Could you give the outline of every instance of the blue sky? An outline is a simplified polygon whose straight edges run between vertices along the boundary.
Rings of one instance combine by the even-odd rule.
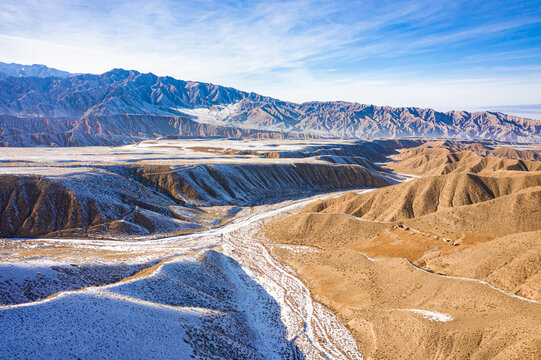
[[[176,77],[181,79],[211,82],[298,102],[313,100],[342,100],[383,105],[432,107],[443,110],[485,106],[541,103],[541,1],[418,1],[315,1],[305,0],[283,1],[170,1],[95,1],[59,0],[36,1],[3,0],[0,10],[0,62],[41,63],[68,71],[101,73],[115,67],[120,67]]]

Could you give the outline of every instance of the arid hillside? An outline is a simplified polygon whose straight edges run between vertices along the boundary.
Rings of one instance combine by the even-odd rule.
[[[444,140],[431,140],[425,141],[418,146],[402,149],[398,155],[393,156],[394,159],[406,159],[426,152],[453,153],[465,151],[469,151],[481,156],[485,156],[522,160],[541,160],[541,149],[537,146],[525,146],[496,143],[498,142],[476,141],[472,140],[468,141],[455,141],[448,139]]]
[[[351,192],[339,197],[322,200],[268,222],[262,232],[276,256],[294,269],[309,285],[316,299],[339,315],[356,339],[361,352],[367,359],[423,358],[440,359],[538,359],[541,355],[541,333],[538,329],[541,293],[541,162],[537,161],[537,151],[494,150],[481,144],[465,144],[434,142],[400,151],[386,167],[400,172],[419,175],[410,181],[366,192]]]
[[[98,353],[111,357],[128,354],[132,357],[270,359],[535,359],[541,358],[541,176],[536,145],[420,139],[336,140],[328,139],[187,139],[172,136],[167,139],[145,141],[124,146],[22,148],[0,147],[0,320],[1,358],[62,358],[61,353],[87,359]],[[425,156],[432,160],[394,172],[394,167]],[[141,340],[132,346],[133,337]]]
[[[264,146],[256,141],[232,141],[226,144],[235,147],[225,147],[218,141],[189,141],[170,140],[138,145],[127,148],[101,148],[102,154],[89,152],[84,148],[74,149],[67,159],[50,162],[50,151],[36,155],[32,152],[6,150],[11,158],[2,169],[0,176],[0,237],[82,237],[119,238],[125,236],[158,236],[162,234],[181,234],[221,225],[245,207],[303,197],[318,193],[363,187],[382,187],[390,184],[396,180],[390,171],[380,168],[365,157],[359,156],[362,146],[348,145],[329,148],[319,147],[317,151],[301,145],[286,145],[287,152],[279,146]],[[158,148],[162,153],[148,159],[150,149]]]
[[[367,258],[362,252],[350,249],[323,250],[307,246],[273,245],[273,254],[288,265],[307,282],[315,300],[328,307],[338,315],[356,339],[359,350],[367,359],[537,359],[541,353],[540,304],[512,296],[475,281],[452,278],[417,269],[401,258],[379,257],[375,259]]]
[[[370,254],[379,253],[387,249],[393,253],[407,247],[416,248],[415,255],[406,257],[413,261],[427,250],[450,248],[454,250],[471,242],[485,241],[497,237],[524,231],[533,231],[541,229],[541,208],[541,174],[537,172],[521,174],[500,174],[493,176],[482,176],[464,173],[422,178],[361,194],[349,193],[337,198],[317,202],[305,208],[301,212],[276,222],[268,230],[271,237],[296,244],[318,245],[332,248],[346,244],[358,244]],[[411,240],[399,241],[397,246],[375,246],[372,242],[392,243],[394,239],[400,238],[401,233]]]
[[[330,213],[343,213],[363,219],[387,222],[416,218],[443,210],[476,204],[510,195],[515,196],[519,193],[539,192],[541,185],[541,172],[521,174],[509,173],[501,174],[494,176],[486,176],[468,173],[455,173],[439,176],[431,176],[417,179],[364,194],[358,195],[349,194],[342,197],[324,201],[313,205],[307,211]]]
[[[534,300],[541,301],[541,230],[529,232],[524,232],[501,237],[474,247],[465,248],[455,252],[422,258],[419,263],[422,267],[432,271],[458,277],[474,278],[486,281],[501,289]]]
[[[402,149],[398,155],[391,156],[397,161],[386,164],[389,168],[399,172],[423,176],[432,175],[442,175],[454,172],[468,172],[477,173],[501,170],[518,171],[534,171],[541,170],[541,151],[537,150],[518,150],[505,146],[501,146],[491,149],[480,143],[469,144],[444,141],[427,142],[417,147]]]

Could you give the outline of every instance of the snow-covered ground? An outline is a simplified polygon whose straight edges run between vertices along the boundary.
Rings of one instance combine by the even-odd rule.
[[[62,269],[72,269],[91,264],[104,252],[122,257],[126,271],[113,278],[97,277],[110,285],[96,286],[95,282],[80,282],[77,288],[66,286],[59,292],[42,301],[30,297],[28,302],[0,307],[0,358],[26,359],[77,358],[183,358],[290,359],[362,359],[350,333],[331,312],[311,299],[310,292],[297,276],[279,263],[255,237],[263,221],[280,213],[293,210],[316,200],[343,193],[333,193],[277,204],[254,207],[225,226],[193,234],[146,241],[123,242],[98,240],[40,239],[39,246],[61,246],[63,250],[54,262],[27,259],[24,263],[4,259],[4,267],[9,268],[14,292],[23,286],[40,286],[40,275],[51,280],[47,284],[61,283]],[[143,264],[149,266],[163,259],[162,263],[127,278]],[[83,257],[69,256],[70,249]]]
[[[201,107],[192,109],[184,108],[172,108],[177,111],[178,111],[187,116],[192,120],[204,124],[209,124],[225,126],[230,126],[247,129],[255,129],[273,131],[282,131],[286,132],[296,129],[284,122],[267,121],[262,123],[251,121],[246,122],[246,116],[242,114],[242,109],[241,102],[237,102],[229,105],[215,105],[208,108]],[[324,137],[329,135],[324,131],[310,130],[309,134],[319,135]]]
[[[15,175],[22,174],[30,174],[46,176],[55,176],[73,174],[89,172],[89,168],[81,167],[46,167],[34,166],[30,167],[26,166],[0,166],[0,174],[11,174]]]
[[[55,147],[31,148],[0,147],[0,162],[4,166],[8,166],[12,163],[23,162],[27,163],[31,162],[53,164],[60,166],[76,164],[84,165],[91,164],[127,164],[139,162],[167,164],[178,163],[188,164],[227,163],[284,163],[309,161],[313,162],[328,163],[313,157],[306,159],[299,157],[292,159],[287,157],[275,158],[266,158],[256,154],[268,152],[308,153],[314,149],[323,148],[336,148],[336,140],[273,140],[207,139],[149,140],[133,144],[116,147],[99,146],[54,148]],[[230,153],[223,153],[227,151],[246,151],[255,152],[255,155],[249,154],[238,155]],[[353,140],[340,140],[340,145],[352,145],[357,142]]]
[[[299,278],[270,255],[269,251],[260,243],[254,240],[254,236],[261,228],[261,222],[253,222],[249,225],[224,235],[226,254],[235,259],[253,276],[280,305],[282,310],[281,319],[288,330],[288,339],[295,342],[300,349],[306,354],[310,354],[314,358],[320,357],[338,359],[342,358],[355,359],[361,359],[355,341],[349,332],[342,326],[336,326],[341,323],[336,316],[322,306],[313,301],[309,290]]]

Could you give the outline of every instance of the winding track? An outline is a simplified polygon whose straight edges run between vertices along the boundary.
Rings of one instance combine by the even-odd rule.
[[[405,260],[407,263],[416,269],[424,272],[428,274],[438,276],[449,279],[459,280],[471,282],[475,282],[491,288],[507,296],[518,299],[522,301],[530,302],[532,303],[541,304],[541,302],[531,299],[525,298],[515,294],[506,291],[496,287],[485,281],[477,279],[463,277],[459,277],[442,274],[436,273],[422,268],[414,264],[410,260],[406,259]]]

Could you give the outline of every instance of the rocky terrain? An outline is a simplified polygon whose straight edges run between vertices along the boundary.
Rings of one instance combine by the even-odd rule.
[[[111,237],[197,231],[209,226],[219,225],[244,207],[312,194],[350,188],[387,186],[397,178],[389,171],[379,167],[362,155],[363,148],[374,144],[346,144],[339,146],[329,143],[320,143],[316,151],[314,143],[292,142],[269,142],[266,149],[263,142],[204,140],[170,140],[166,141],[143,143],[122,148],[106,148],[95,154],[86,148],[73,148],[69,151],[52,149],[37,156],[31,150],[7,149],[0,155],[6,161],[0,174],[0,237],[88,236]],[[146,159],[153,149],[159,149],[154,159]]]
[[[309,291],[290,269],[277,262],[255,238],[263,220],[315,200],[307,199],[255,207],[223,227],[189,235],[164,238],[158,240],[118,241],[90,240],[13,240],[4,246],[0,286],[3,302],[12,304],[0,306],[0,317],[4,325],[0,331],[3,345],[0,349],[1,356],[11,358],[41,358],[62,357],[68,353],[76,357],[108,358],[126,354],[161,358],[316,359],[334,358],[361,359],[355,340],[332,312],[312,300]],[[138,339],[137,345],[132,344],[134,336]],[[35,289],[41,289],[41,298]]]
[[[408,108],[394,108],[343,102],[311,102],[300,104],[285,103],[271,104],[267,102],[246,99],[238,105],[240,113],[226,119],[229,123],[250,126],[254,124],[272,124],[290,130],[297,130],[321,136],[334,136],[348,138],[404,137],[410,136],[472,139],[494,139],[506,141],[539,141],[540,121],[520,118],[498,113],[483,112],[473,113],[454,111],[443,113],[430,109]]]
[[[48,77],[58,77],[60,78],[73,76],[74,74],[64,71],[48,67],[44,65],[38,64],[28,65],[24,65],[12,63],[6,63],[0,62],[0,78],[6,78],[11,76],[16,77],[39,77],[43,78]]]
[[[386,165],[396,171],[420,175],[441,175],[455,172],[465,172],[476,173],[500,170],[510,170],[535,171],[540,169],[541,152],[537,149],[529,149],[525,147],[511,148],[506,146],[502,146],[492,149],[480,144],[459,144],[446,141],[430,142],[415,147],[404,149],[398,154],[391,157],[397,161]]]
[[[348,140],[318,139],[190,139],[174,137],[119,146],[23,148],[9,147],[0,148],[0,248],[0,318],[2,323],[0,357],[22,359],[120,357],[278,359],[384,359],[407,358],[464,359],[507,358],[536,359],[541,352],[540,274],[541,172],[538,166],[539,147],[491,141],[410,139]]]
[[[472,139],[490,139],[519,142],[541,142],[541,121],[526,119],[495,112],[475,112],[453,111],[445,113],[430,109],[408,108],[395,108],[344,102],[311,102],[296,104],[213,84],[179,80],[169,77],[117,69],[99,75],[87,74],[70,74],[34,65],[28,67],[14,64],[4,64],[5,74],[0,79],[0,143],[5,146],[65,146],[120,145],[142,140],[170,136],[208,136],[265,138],[308,137],[369,139],[379,137],[428,137]]]
[[[481,110],[487,110],[489,111],[500,112],[508,114],[531,119],[541,119],[541,104],[529,104],[527,105],[506,105],[485,107]],[[478,109],[476,110],[480,110],[482,109]]]

